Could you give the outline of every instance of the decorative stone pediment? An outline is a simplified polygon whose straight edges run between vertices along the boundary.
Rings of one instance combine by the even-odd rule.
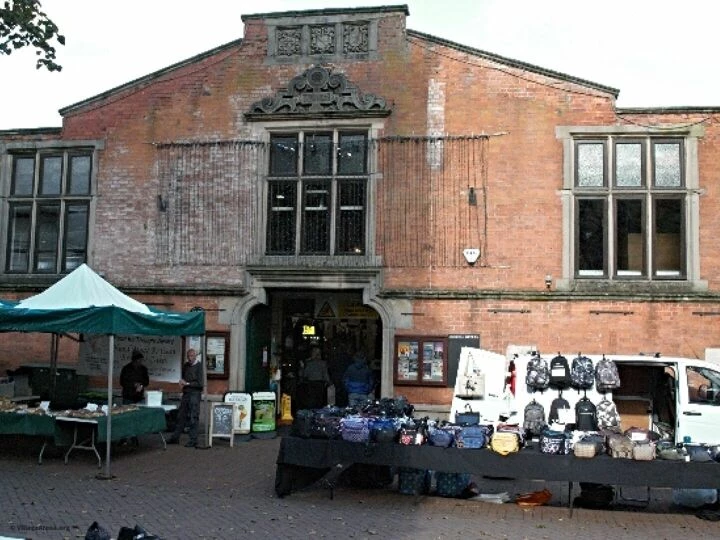
[[[254,103],[245,115],[248,121],[292,119],[340,118],[386,117],[392,112],[387,108],[384,99],[372,94],[364,94],[341,73],[333,73],[323,66],[314,66],[291,80],[287,87],[279,90],[274,96],[270,96]]]

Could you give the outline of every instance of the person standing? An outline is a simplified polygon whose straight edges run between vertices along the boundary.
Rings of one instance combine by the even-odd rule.
[[[373,399],[374,382],[372,372],[367,363],[365,354],[359,350],[355,355],[352,363],[345,372],[343,378],[343,382],[348,395],[348,401],[350,406],[358,406],[363,404],[369,400]]]
[[[189,441],[184,445],[188,447],[196,447],[197,443],[201,396],[204,387],[203,376],[203,367],[194,349],[187,349],[187,359],[182,368],[182,377],[179,382],[182,389],[182,396],[175,429],[173,434],[167,442],[171,444],[178,444],[187,422],[188,425]]]
[[[145,390],[149,383],[149,376],[147,368],[143,363],[144,355],[138,349],[132,351],[131,361],[122,368],[120,375],[120,382],[122,389],[122,396],[123,404],[132,404],[141,402],[144,398]]]

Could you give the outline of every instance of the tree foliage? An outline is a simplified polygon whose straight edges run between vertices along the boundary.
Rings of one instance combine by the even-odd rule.
[[[36,64],[37,69],[43,67],[50,71],[60,71],[63,67],[56,62],[56,50],[54,41],[61,45],[65,45],[65,37],[60,34],[57,26],[41,9],[41,4],[39,0],[5,0],[0,10],[0,54],[10,55],[13,51],[27,46],[34,47],[39,57]]]

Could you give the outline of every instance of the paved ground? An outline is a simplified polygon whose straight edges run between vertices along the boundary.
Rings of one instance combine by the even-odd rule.
[[[243,442],[230,449],[226,441],[215,441],[213,448],[201,450],[170,445],[165,451],[157,434],[141,437],[139,448],[118,447],[111,463],[112,480],[98,479],[97,461],[90,452],[75,451],[66,466],[60,450],[49,448],[41,465],[37,463],[38,443],[5,436],[0,439],[0,536],[39,539],[82,539],[93,520],[100,522],[115,538],[121,526],[140,526],[164,539],[298,538],[483,539],[613,539],[636,538],[673,539],[720,538],[720,523],[699,519],[692,510],[680,510],[670,505],[667,490],[653,490],[650,505],[642,510],[631,506],[609,511],[575,509],[571,517],[567,507],[567,486],[553,483],[547,485],[554,495],[550,506],[526,510],[514,504],[500,504],[426,496],[416,497],[402,495],[392,488],[377,490],[339,487],[331,501],[328,490],[315,486],[281,499],[274,495],[274,475],[279,439]],[[512,483],[479,479],[482,491],[520,493],[544,488],[545,484],[536,482]],[[624,496],[645,496],[644,489]]]

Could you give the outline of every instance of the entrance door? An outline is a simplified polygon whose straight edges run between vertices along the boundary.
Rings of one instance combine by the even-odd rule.
[[[270,371],[269,367],[270,359],[271,325],[271,308],[265,305],[260,305],[253,308],[248,319],[246,332],[247,338],[245,388],[246,392],[266,391],[270,390]]]

